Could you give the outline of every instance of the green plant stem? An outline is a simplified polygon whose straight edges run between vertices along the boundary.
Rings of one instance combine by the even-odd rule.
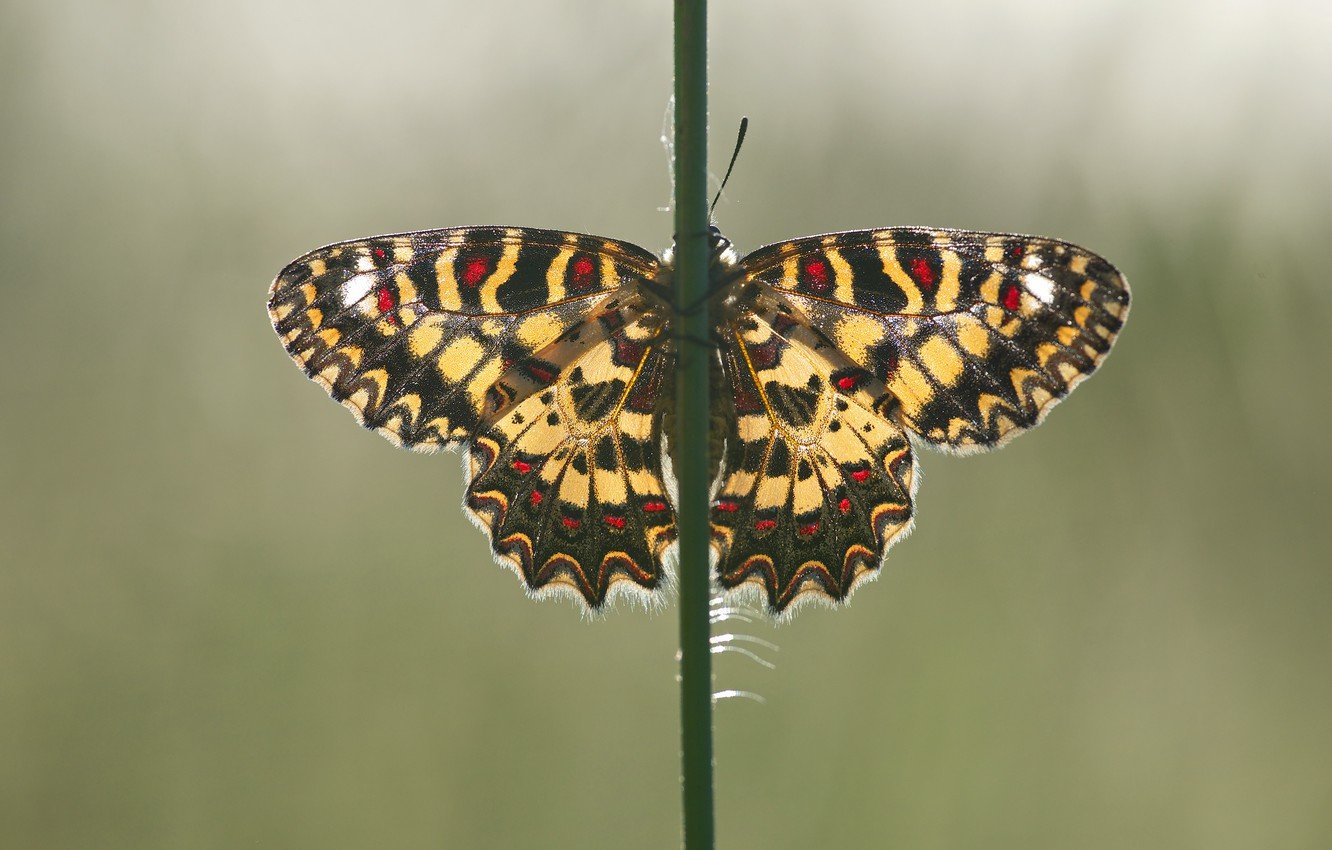
[[[675,471],[679,490],[679,583],[682,767],[684,844],[685,850],[712,850],[714,843],[712,688],[709,612],[710,582],[708,502],[710,478],[708,465],[710,412],[709,351],[695,341],[709,338],[707,306],[690,312],[678,311],[676,318],[676,349],[680,356],[676,384],[678,465]],[[677,306],[706,303],[709,261],[707,191],[707,57],[706,0],[675,0],[675,174],[676,290]]]

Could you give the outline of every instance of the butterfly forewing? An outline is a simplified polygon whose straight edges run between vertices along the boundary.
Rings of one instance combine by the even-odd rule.
[[[454,228],[381,237],[336,244],[315,251],[289,264],[274,281],[269,296],[269,315],[288,352],[310,376],[355,414],[358,420],[396,442],[426,450],[467,440],[521,398],[517,388],[553,380],[560,367],[534,356],[575,325],[607,294],[655,274],[658,262],[650,253],[626,243],[577,234],[518,228]],[[529,378],[507,387],[500,379],[507,374]]]
[[[918,228],[895,228],[805,238],[758,249],[740,263],[751,278],[776,291],[832,345],[886,386],[876,409],[934,445],[962,451],[991,447],[1038,422],[1053,405],[1100,365],[1128,313],[1128,289],[1121,275],[1107,261],[1075,245],[1047,238]]]

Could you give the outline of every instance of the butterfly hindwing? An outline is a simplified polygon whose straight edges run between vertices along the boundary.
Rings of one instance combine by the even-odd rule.
[[[992,447],[1036,423],[1105,358],[1128,311],[1129,293],[1122,276],[1106,260],[1074,245],[1049,238],[918,228],[896,228],[810,237],[760,248],[740,261],[750,278],[781,294],[829,342],[888,388],[877,408],[927,441],[958,452]]]
[[[674,513],[662,478],[659,397],[673,389],[673,359],[661,351],[661,327],[625,306],[604,310],[542,352],[548,361],[566,364],[549,386],[518,403],[475,438],[471,454],[467,506],[490,534],[495,553],[521,575],[530,591],[575,591],[592,609],[600,608],[614,589],[655,591],[664,579],[664,554],[675,537]]]
[[[801,597],[844,600],[860,581],[877,571],[885,551],[910,525],[915,471],[911,448],[901,428],[874,412],[873,383],[783,309],[739,316],[720,332],[723,370],[730,388],[730,419],[719,486],[712,504],[713,539],[719,553],[718,578],[725,589],[757,585],[771,610],[781,612]]]
[[[276,330],[293,359],[364,424],[397,443],[428,450],[465,441],[521,398],[500,384],[501,375],[524,369],[531,385],[558,373],[559,368],[533,355],[581,321],[598,302],[630,282],[654,276],[658,261],[648,252],[631,244],[589,236],[526,228],[464,227],[379,237],[325,246],[290,263],[269,289],[269,313]]]

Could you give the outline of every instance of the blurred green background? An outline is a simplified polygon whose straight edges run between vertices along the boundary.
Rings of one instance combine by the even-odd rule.
[[[165,2],[6,3],[0,33],[0,345],[0,848],[438,848],[672,847],[679,841],[674,606],[652,616],[627,607],[588,623],[567,603],[531,603],[462,516],[457,459],[411,455],[360,429],[284,356],[263,311],[267,284],[288,259],[331,240],[455,224],[518,224],[601,233],[660,249],[670,241],[668,161],[659,141],[671,85],[669,3]],[[712,51],[713,168],[722,169],[740,115],[751,116],[751,135],[717,218],[741,248],[832,229],[919,224],[1044,233],[1086,244],[1117,263],[1134,285],[1133,315],[1107,367],[1035,433],[988,457],[924,456],[917,531],[850,606],[747,630],[781,645],[771,672],[733,655],[718,659],[718,687],[757,690],[768,704],[729,700],[718,707],[718,827],[722,848],[1324,848],[1332,845],[1332,636],[1328,490],[1332,295],[1324,270],[1332,221],[1332,22],[1317,2],[784,3],[715,3]]]

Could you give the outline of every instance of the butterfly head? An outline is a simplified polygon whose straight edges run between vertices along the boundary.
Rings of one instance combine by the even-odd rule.
[[[742,274],[739,268],[739,257],[730,240],[726,238],[716,226],[712,224],[707,231],[709,249],[708,272],[708,300],[712,301],[732,290],[732,285]],[[673,245],[663,253],[660,271],[653,280],[645,281],[645,291],[660,305],[671,310],[675,310],[675,265],[677,257],[677,244]]]
[[[714,276],[719,267],[723,268],[736,265],[739,258],[738,252],[734,248],[732,242],[724,236],[716,225],[710,225],[708,229],[709,259],[709,270]],[[673,268],[676,260],[678,240],[662,254],[663,265]]]
[[[719,268],[732,267],[737,264],[739,257],[730,240],[725,237],[716,225],[710,225],[708,231],[710,253],[709,266],[714,273]]]

